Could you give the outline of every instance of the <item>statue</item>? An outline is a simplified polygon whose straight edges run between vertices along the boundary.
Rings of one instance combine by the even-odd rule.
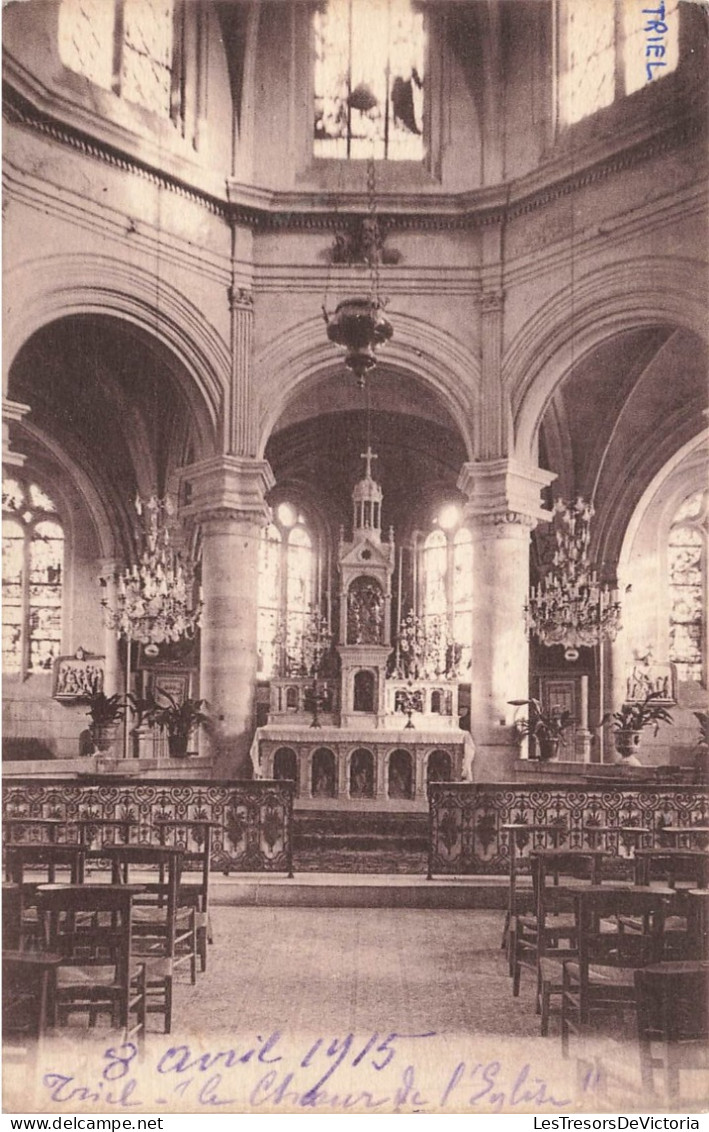
[[[351,585],[348,594],[347,644],[374,644],[378,645],[383,643],[384,618],[384,596],[380,585],[373,578],[356,578]]]

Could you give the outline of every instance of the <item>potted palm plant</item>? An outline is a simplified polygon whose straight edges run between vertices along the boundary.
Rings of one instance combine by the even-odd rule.
[[[118,693],[108,697],[102,690],[91,694],[88,700],[89,706],[87,713],[90,717],[91,721],[89,729],[95,748],[100,752],[106,752],[112,749],[117,739],[118,725],[124,718],[126,706],[125,702]]]
[[[537,758],[541,761],[552,761],[558,757],[559,746],[565,745],[565,733],[574,721],[570,711],[561,709],[557,704],[545,709],[540,700],[532,698],[527,700],[519,700],[507,701],[514,706],[528,706],[528,716],[517,721],[515,728],[520,739],[529,736],[531,740],[529,756],[532,759]]]
[[[169,702],[165,705],[157,707],[152,713],[152,720],[167,736],[170,757],[183,757],[188,754],[189,741],[194,731],[201,725],[208,722],[209,717],[202,710],[206,705],[206,700],[185,697],[180,703],[168,692],[158,688],[159,695]]]
[[[657,734],[661,723],[673,724],[673,717],[661,701],[666,700],[662,692],[649,692],[642,701],[624,703],[618,711],[606,714],[601,721],[602,725],[611,721],[616,749],[620,758],[626,760],[635,756],[643,730],[653,727],[653,734]]]

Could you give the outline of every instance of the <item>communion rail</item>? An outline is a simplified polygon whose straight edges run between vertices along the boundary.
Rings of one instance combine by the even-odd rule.
[[[530,850],[537,848],[605,848],[613,859],[608,872],[622,874],[637,845],[670,844],[663,832],[666,827],[707,825],[709,794],[706,786],[610,783],[606,785],[560,784],[529,785],[520,783],[431,783],[428,788],[430,825],[428,871],[429,878],[436,874],[508,874],[511,836],[516,837],[519,862],[524,869]],[[550,828],[529,833],[502,828],[511,825],[545,826]]]
[[[57,819],[55,839],[58,843],[79,842],[81,826],[95,820],[102,829],[103,843],[160,844],[168,821],[178,837],[188,850],[198,849],[199,827],[189,824],[208,821],[212,824],[211,868],[224,872],[284,872],[292,876],[293,783],[282,781],[165,780],[158,782],[138,782],[134,779],[84,779],[80,781],[12,778],[3,781],[3,818]],[[24,840],[45,840],[47,831],[37,822],[23,827],[13,822],[13,831]]]

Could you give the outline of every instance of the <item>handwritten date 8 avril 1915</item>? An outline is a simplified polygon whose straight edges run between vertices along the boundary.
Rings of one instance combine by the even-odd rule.
[[[427,1039],[436,1037],[435,1033],[373,1033],[363,1040],[350,1033],[342,1037],[319,1037],[297,1048],[278,1030],[243,1047],[205,1050],[182,1044],[171,1046],[141,1062],[133,1042],[106,1049],[94,1085],[69,1072],[46,1071],[41,1079],[46,1099],[58,1106],[92,1105],[101,1108],[137,1109],[160,1105],[178,1112],[182,1103],[189,1108],[298,1111],[327,1110],[335,1111],[428,1112],[477,1110],[490,1111],[569,1108],[573,1100],[533,1072],[529,1063],[506,1062],[501,1059],[452,1058],[450,1063],[437,1060],[433,1072]],[[421,1052],[421,1067],[409,1044]]]

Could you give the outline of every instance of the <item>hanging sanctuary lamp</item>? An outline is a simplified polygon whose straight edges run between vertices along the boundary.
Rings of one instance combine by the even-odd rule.
[[[368,293],[344,299],[336,307],[331,315],[323,304],[323,311],[329,340],[346,350],[344,363],[355,375],[361,388],[365,386],[367,374],[377,363],[376,350],[393,336],[393,327],[383,312],[387,302],[381,298],[379,272],[382,240],[376,211],[375,170],[374,160],[369,158],[367,175],[369,211],[369,218],[362,222],[360,261],[368,266],[370,275]]]

